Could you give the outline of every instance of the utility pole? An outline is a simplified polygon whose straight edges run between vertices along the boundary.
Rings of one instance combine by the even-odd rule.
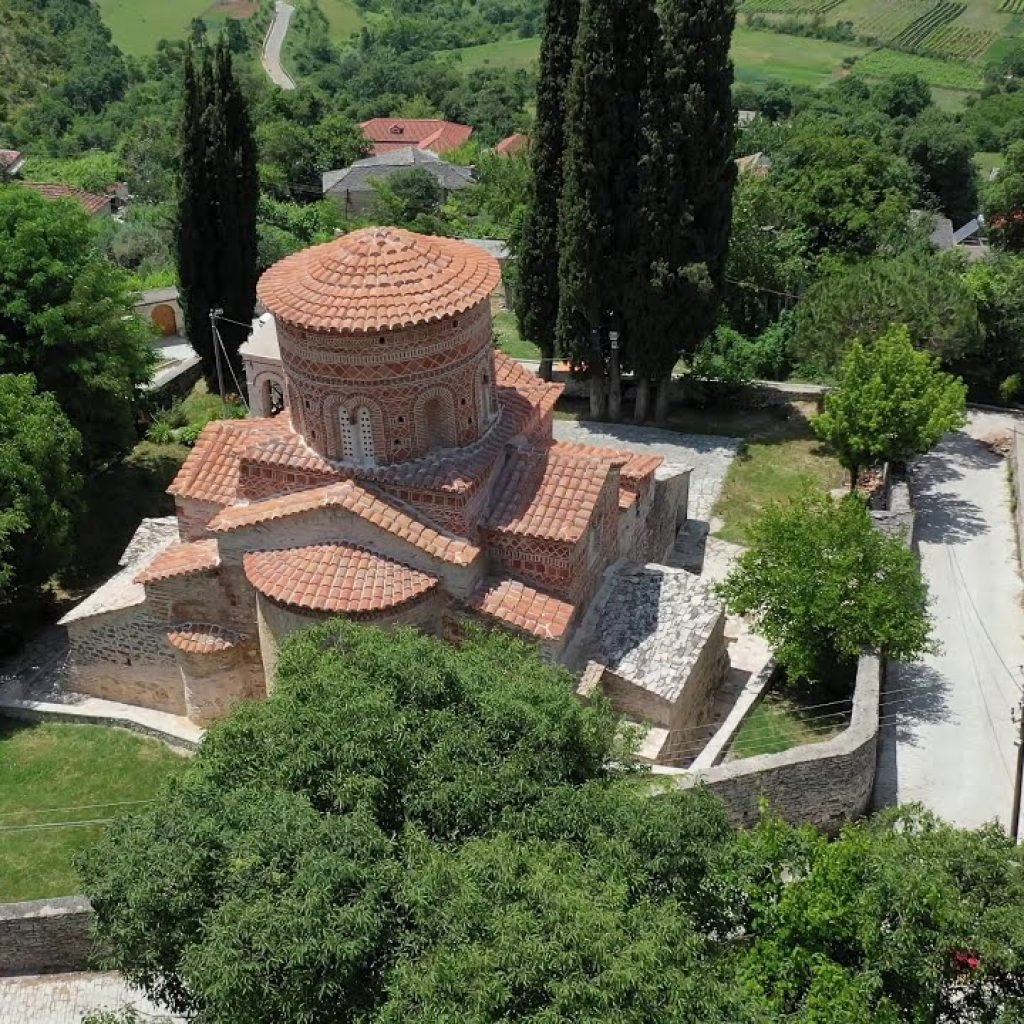
[[[1019,841],[1020,819],[1022,796],[1022,780],[1024,780],[1024,694],[1017,706],[1011,710],[1011,716],[1018,729],[1018,733],[1015,743],[1017,751],[1014,784],[1013,801],[1009,828],[1010,834],[1015,843]]]
[[[224,385],[220,337],[216,322],[217,318],[223,314],[223,308],[217,307],[210,310],[209,316],[214,347],[216,373],[217,377],[219,394],[222,402],[222,407],[226,410],[226,402],[224,392]]]

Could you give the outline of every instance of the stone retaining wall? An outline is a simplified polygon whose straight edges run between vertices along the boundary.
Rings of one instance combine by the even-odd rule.
[[[0,904],[0,976],[74,972],[88,969],[93,964],[97,950],[92,935],[93,909],[83,896],[5,904]]]
[[[1021,564],[1024,565],[1024,551],[1021,546],[1024,542],[1024,436],[1014,429],[1010,451],[1010,463],[1012,482],[1011,494],[1013,503],[1014,518],[1016,530],[1018,553],[1020,557]]]

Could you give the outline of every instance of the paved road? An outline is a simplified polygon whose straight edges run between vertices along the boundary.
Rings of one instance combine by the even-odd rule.
[[[916,535],[923,569],[931,589],[933,614],[943,650],[914,664],[890,667],[884,701],[876,805],[917,800],[958,826],[975,827],[997,818],[1005,826],[1010,810],[1014,753],[1010,708],[1018,697],[1019,666],[1024,665],[1024,616],[1006,461],[988,450],[978,439],[997,430],[1013,430],[1012,417],[974,412],[967,430],[955,433],[914,467],[911,483],[917,515]]]
[[[139,993],[129,988],[116,973],[77,973],[70,974],[0,978],[0,1021],[4,1024],[79,1024],[85,1013],[98,1010],[115,1010],[131,1007],[138,1011],[140,1022],[177,1021],[150,1003]]]
[[[296,87],[294,82],[284,69],[281,62],[281,54],[283,45],[295,8],[282,0],[278,0],[275,11],[275,17],[264,44],[262,59],[263,68],[274,83],[284,90],[292,90]]]

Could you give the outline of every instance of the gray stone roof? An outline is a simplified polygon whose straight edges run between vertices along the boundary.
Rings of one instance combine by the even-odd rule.
[[[170,286],[144,291],[140,294],[140,300],[138,305],[146,305],[177,301],[179,297],[178,287]]]
[[[473,184],[472,172],[467,168],[448,163],[431,151],[408,146],[363,159],[344,169],[327,171],[323,175],[323,192],[325,196],[334,194],[342,195],[346,192],[367,192],[372,190],[371,180],[385,178],[399,171],[422,167],[434,175],[443,188],[450,191],[461,189]]]

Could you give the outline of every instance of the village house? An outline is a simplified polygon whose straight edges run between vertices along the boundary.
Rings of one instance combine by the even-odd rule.
[[[454,149],[468,141],[473,132],[473,127],[439,119],[427,118],[374,118],[360,124],[364,134],[372,145],[371,152],[375,156],[395,149],[409,146],[441,154],[449,150]]]
[[[90,216],[110,216],[113,212],[114,201],[115,197],[111,195],[101,195],[61,184],[24,181],[19,183],[49,200],[71,199],[77,202]]]
[[[467,188],[475,183],[469,168],[447,163],[430,150],[407,145],[360,160],[343,169],[324,172],[322,179],[324,197],[337,202],[348,216],[366,214],[372,209],[377,193],[374,183],[388,178],[395,173],[421,168],[433,176],[445,194]]]
[[[209,423],[170,488],[176,503],[175,519],[146,521],[114,578],[65,617],[72,649],[71,687],[80,692],[183,714],[201,725],[224,715],[237,700],[265,695],[272,684],[280,641],[295,630],[336,615],[384,625],[406,623],[454,639],[471,619],[533,639],[551,658],[559,658],[596,595],[619,587],[613,567],[659,561],[672,547],[686,511],[689,470],[667,470],[659,457],[552,440],[552,413],[563,386],[544,382],[493,348],[490,297],[499,277],[498,261],[477,245],[390,228],[369,228],[285,258],[264,274],[257,289],[264,308],[244,353],[253,416]],[[687,581],[653,589],[653,606],[637,617],[638,643],[650,635],[650,621],[672,622],[656,595],[676,593],[687,608],[695,599]],[[721,635],[710,628],[717,653],[702,661],[700,690],[714,686],[721,669]],[[642,673],[648,658],[630,676],[629,687],[643,689]]]

